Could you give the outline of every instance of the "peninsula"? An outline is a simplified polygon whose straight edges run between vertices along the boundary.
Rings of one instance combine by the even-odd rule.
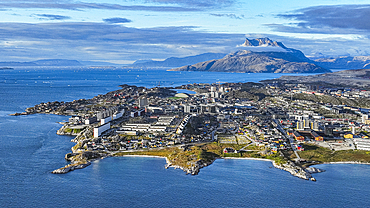
[[[102,95],[98,95],[91,99],[82,99],[69,102],[54,102],[42,103],[26,109],[24,113],[17,113],[12,115],[24,115],[38,113],[44,113],[71,116],[56,134],[76,136],[71,142],[77,143],[72,147],[72,152],[66,154],[65,159],[71,163],[52,172],[56,174],[65,173],[88,166],[92,160],[115,156],[140,155],[165,157],[167,162],[166,168],[171,167],[180,168],[188,174],[196,175],[201,168],[209,165],[218,158],[246,158],[272,160],[274,167],[288,171],[295,176],[309,180],[315,180],[311,174],[322,170],[308,166],[331,162],[347,162],[370,163],[370,141],[369,136],[370,128],[369,111],[370,91],[353,87],[334,87],[332,83],[303,83],[281,82],[272,80],[261,83],[188,84],[174,88],[159,87],[149,88],[121,84],[121,89]],[[197,94],[177,93],[178,89],[193,91]]]

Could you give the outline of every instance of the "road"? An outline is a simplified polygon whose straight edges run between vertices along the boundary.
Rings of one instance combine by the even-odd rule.
[[[287,136],[286,132],[281,125],[278,120],[274,119],[273,120],[273,121],[276,125],[276,127],[283,135],[286,139],[288,139],[292,149],[294,152],[296,156],[298,161],[301,160],[300,156],[298,155],[297,150],[293,145],[293,141],[294,142],[292,137],[288,136]]]
[[[244,131],[242,131],[244,136],[249,140],[252,142],[250,143],[239,150],[239,151],[243,150],[244,151],[252,151],[250,150],[246,150],[244,149],[251,145],[254,145],[255,143],[255,141],[248,136]],[[255,151],[254,149],[253,151]]]

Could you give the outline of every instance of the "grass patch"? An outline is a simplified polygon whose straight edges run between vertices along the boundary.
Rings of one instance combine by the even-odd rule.
[[[79,133],[83,130],[80,129],[74,129],[73,132],[74,133],[78,134]]]
[[[74,129],[66,128],[64,130],[65,133],[71,133],[73,130]]]
[[[299,153],[300,157],[307,160],[311,161],[326,162],[337,162],[354,161],[370,163],[370,154],[367,154],[367,151],[357,150],[351,150],[333,151],[329,149],[308,144],[304,144],[303,146],[305,150]]]
[[[237,153],[223,154],[223,148],[230,147],[237,150],[241,149],[245,145],[231,144],[222,144],[215,142],[211,143],[197,144],[188,148],[184,152],[184,148],[172,147],[155,150],[152,149],[143,151],[131,152],[121,152],[114,154],[114,156],[135,155],[142,155],[157,156],[166,157],[172,164],[187,168],[191,168],[197,161],[201,160],[204,162],[211,162],[217,158],[226,157],[243,157],[262,158],[266,158],[266,155],[262,155],[256,152],[249,152]]]

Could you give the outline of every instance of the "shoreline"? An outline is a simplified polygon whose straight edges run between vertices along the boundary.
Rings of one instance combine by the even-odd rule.
[[[144,155],[123,155],[121,156],[112,156],[115,157],[137,157],[152,158],[162,158],[166,159],[167,158],[162,156],[158,156]]]
[[[272,162],[274,161],[270,159],[258,158],[253,158],[243,157],[245,158],[237,157],[225,157],[223,158],[219,158],[222,159],[233,159],[248,160],[252,160],[263,161]]]
[[[199,160],[196,164],[196,166],[191,168],[187,168],[172,164],[167,157],[163,156],[147,155],[132,155],[124,155],[118,156],[108,155],[104,157],[97,158],[89,160],[83,163],[79,163],[71,164],[53,171],[52,173],[56,174],[60,174],[67,173],[76,169],[82,169],[92,164],[91,162],[96,160],[100,160],[109,157],[126,157],[130,158],[130,157],[153,158],[158,158],[165,159],[166,163],[164,167],[166,169],[172,167],[175,169],[179,169],[183,170],[186,174],[197,175],[201,168],[208,166],[218,159],[231,160],[235,159],[238,160],[252,160],[259,161],[270,162],[274,168],[280,169],[288,172],[292,175],[299,178],[307,180],[316,181],[316,179],[310,174],[324,172],[326,171],[312,166],[324,164],[355,164],[370,165],[370,163],[366,163],[354,161],[349,161],[329,162],[317,164],[310,165],[309,167],[303,168],[297,166],[289,163],[283,164],[276,164],[272,159],[259,158],[243,157],[245,158],[237,157],[224,157],[216,158],[209,162]]]
[[[215,161],[219,159],[229,160],[233,159],[244,160],[253,160],[260,161],[271,162],[272,165],[274,165],[274,161],[269,159],[259,158],[244,158],[230,157],[226,157],[216,158],[210,162],[198,161],[196,166],[190,169],[188,168],[172,164],[167,157],[162,156],[142,155],[123,155],[121,156],[113,156],[116,157],[133,157],[152,158],[162,158],[166,160],[166,164],[165,164],[164,168],[167,169],[170,167],[172,167],[175,169],[180,169],[187,173],[185,174],[197,175],[199,172],[201,168],[211,165]]]
[[[264,161],[273,162],[273,160],[261,158],[250,158],[246,157],[242,158],[238,157],[224,157],[220,158],[215,158],[218,159],[234,159],[249,160],[253,160]],[[121,156],[112,156],[115,157],[139,157],[156,158],[167,158],[163,156],[141,155],[123,155]]]
[[[326,162],[319,164],[316,165],[327,164],[359,164],[366,165],[370,165],[370,163],[363,162],[353,161],[342,161],[338,162]]]

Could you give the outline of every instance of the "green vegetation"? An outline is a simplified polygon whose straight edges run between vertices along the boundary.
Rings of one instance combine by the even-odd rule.
[[[211,143],[197,144],[193,146],[186,148],[171,147],[157,150],[149,150],[133,152],[122,152],[114,154],[114,156],[135,155],[142,155],[157,156],[166,157],[173,165],[177,165],[182,167],[189,168],[193,166],[197,161],[201,160],[204,162],[210,163],[217,158],[226,157],[236,157],[249,158],[247,157],[256,158],[263,158],[270,159],[276,161],[281,161],[284,159],[282,157],[275,155],[269,156],[258,153],[254,151],[249,152],[224,154],[223,152],[224,148],[229,147],[237,150],[241,149],[244,145],[232,144],[222,144],[215,142]],[[260,147],[250,147],[257,149]]]
[[[287,160],[283,157],[278,154],[278,153],[264,157],[267,159],[269,159],[275,161],[275,163],[279,165],[287,163]]]
[[[72,133],[73,129],[67,128],[65,128],[64,131],[66,133]]]
[[[223,157],[243,157],[243,154],[241,153],[223,153]]]
[[[344,98],[331,96],[332,95],[318,95],[301,93],[297,93],[292,96],[296,100],[306,100],[311,101],[317,103],[330,103],[336,105],[342,105],[342,104],[355,107],[365,107],[365,108],[370,106],[369,98],[360,98],[355,100],[351,99]],[[287,99],[289,97],[290,99],[290,95],[286,95]]]
[[[335,162],[354,161],[370,163],[370,156],[366,151],[356,150],[351,150],[333,151],[329,149],[321,147],[316,146],[314,145],[304,144],[303,147],[306,150],[299,153],[300,157],[307,160],[311,161],[315,161],[323,163],[324,162]],[[294,157],[294,155],[291,156]]]
[[[75,129],[74,128],[73,133],[77,134],[81,132],[83,130],[81,129]]]

